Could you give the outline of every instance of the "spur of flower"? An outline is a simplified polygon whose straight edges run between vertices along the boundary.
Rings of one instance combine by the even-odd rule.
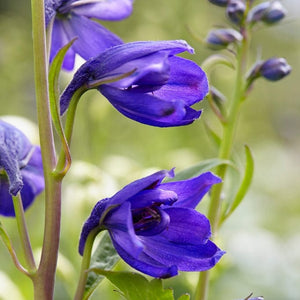
[[[213,267],[220,259],[224,253],[213,242],[209,240],[211,233],[209,220],[202,214],[194,209],[202,198],[210,189],[212,185],[222,181],[210,172],[204,173],[197,177],[186,180],[161,183],[166,176],[174,177],[173,170],[169,171],[163,170],[131,183],[110,198],[103,199],[97,203],[83,227],[79,244],[79,253],[83,255],[87,238],[92,231],[108,230],[114,247],[123,260],[137,270],[154,277],[165,278],[177,275],[178,271],[204,271]]]
[[[44,188],[44,182],[42,160],[40,149],[38,146],[33,146],[22,132],[13,126],[1,120],[0,121],[0,214],[6,216],[13,216],[15,215],[13,203],[12,199],[12,195],[15,196],[20,192],[24,209],[28,208],[35,198]]]
[[[45,16],[46,26],[47,28],[52,20],[53,22],[50,57],[50,63],[58,51],[58,50],[64,46],[73,39],[77,37],[77,39],[67,53],[63,63],[63,68],[67,70],[72,70],[74,66],[75,54],[78,54],[86,60],[97,55],[102,51],[108,48],[122,43],[122,40],[97,22],[91,20],[92,18],[107,21],[119,21],[129,16],[132,11],[132,4],[133,0],[45,0]]]
[[[110,48],[96,57],[91,59],[81,66],[61,96],[60,103],[61,115],[66,111],[75,92],[80,89],[97,88],[99,92],[103,94],[117,110],[127,117],[144,124],[162,127],[179,126],[189,124],[200,117],[201,112],[190,107],[204,98],[208,91],[208,83],[204,71],[195,63],[175,55],[185,51],[193,53],[193,49],[184,41],[180,40],[171,41],[143,41],[124,44]]]

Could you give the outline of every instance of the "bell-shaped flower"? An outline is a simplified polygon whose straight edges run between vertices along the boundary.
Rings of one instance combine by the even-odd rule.
[[[173,171],[160,171],[149,176],[133,182],[126,186],[112,197],[101,200],[97,203],[83,227],[79,244],[79,253],[83,254],[87,238],[90,232],[99,229],[99,231],[104,229],[108,230],[114,247],[123,260],[137,270],[154,277],[164,278],[177,275],[178,271],[204,271],[210,269],[217,263],[224,253],[210,240],[211,232],[209,220],[195,208],[202,198],[210,189],[212,185],[221,182],[219,178],[208,172],[196,177],[187,180],[161,183],[166,176],[174,176]]]
[[[67,70],[72,70],[74,66],[75,54],[78,54],[86,60],[97,55],[108,48],[122,43],[121,39],[97,22],[91,20],[92,18],[107,21],[119,21],[129,16],[132,11],[132,4],[133,0],[45,0],[45,11],[46,27],[53,19],[53,24],[50,57],[51,62],[59,49],[75,38],[77,39],[67,53],[62,66]]]
[[[44,188],[44,182],[42,160],[40,149],[38,146],[33,146],[22,132],[13,126],[1,120],[0,121],[0,214],[6,216],[13,216],[15,215],[13,203],[12,199],[12,195],[15,196],[20,192],[24,209],[26,209],[32,203],[34,199]]]
[[[208,82],[205,74],[199,66],[190,60],[188,60],[174,55],[186,51],[193,53],[193,49],[184,41],[161,41],[149,42],[134,42],[113,47],[102,53],[97,57],[91,59],[81,66],[74,76],[71,82],[62,94],[60,101],[61,115],[66,111],[75,92],[79,89],[97,88],[99,92],[103,94],[117,110],[129,118],[145,124],[162,127],[179,126],[189,124],[200,117],[201,112],[190,107],[204,98],[208,91]]]

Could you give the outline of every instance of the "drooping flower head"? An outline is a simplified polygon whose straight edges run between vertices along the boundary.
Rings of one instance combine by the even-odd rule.
[[[145,124],[162,127],[179,126],[189,124],[200,117],[201,111],[194,110],[190,107],[204,98],[208,91],[208,84],[206,76],[202,69],[192,61],[175,56],[177,54],[186,51],[193,53],[193,49],[184,41],[163,41],[153,42],[136,42],[119,45],[111,48],[83,64],[75,74],[71,82],[61,96],[60,105],[62,115],[66,111],[74,94],[79,88],[93,86],[99,81],[97,88],[111,103],[116,109],[129,118]],[[117,78],[127,73],[131,73],[124,78],[107,84],[99,84],[113,78]]]
[[[16,196],[20,191],[24,209],[26,209],[32,203],[34,199],[44,188],[44,182],[42,162],[40,148],[37,146],[33,146],[22,132],[13,126],[1,120],[0,121],[0,214],[7,216],[15,216],[12,199],[12,195]]]
[[[217,263],[224,253],[209,238],[211,234],[209,221],[204,215],[196,211],[195,208],[202,198],[209,190],[213,184],[219,183],[220,179],[209,172],[188,180],[161,183],[166,176],[174,176],[173,171],[160,171],[149,176],[133,182],[126,186],[112,197],[101,200],[97,203],[83,227],[79,244],[79,253],[83,254],[87,237],[91,231],[97,228],[100,230],[107,229],[116,250],[123,260],[137,270],[154,277],[164,278],[177,275],[178,271],[202,271],[210,269]]]
[[[64,60],[63,67],[68,70],[72,70],[74,66],[75,54],[77,53],[83,58],[87,60],[92,57],[96,56],[101,52],[108,48],[122,43],[121,39],[117,36],[98,23],[90,19],[92,18],[109,21],[119,21],[129,16],[132,11],[132,4],[133,0],[45,0],[45,12],[46,26],[48,26],[51,20],[54,19],[53,26],[50,59],[51,62],[59,49],[76,37],[77,39],[68,51]]]

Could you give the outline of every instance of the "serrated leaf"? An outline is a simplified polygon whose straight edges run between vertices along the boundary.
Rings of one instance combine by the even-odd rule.
[[[66,154],[67,164],[66,169],[71,164],[71,158],[69,148],[64,132],[60,117],[59,108],[59,88],[58,81],[62,65],[65,55],[68,50],[72,45],[76,39],[73,39],[67,44],[59,50],[57,54],[54,58],[50,66],[48,78],[49,80],[49,92],[50,108],[52,120],[55,129],[62,143],[62,146]],[[62,173],[65,174],[67,170],[62,170]]]
[[[212,159],[208,159],[203,161],[193,166],[181,171],[177,173],[175,177],[167,180],[168,182],[172,181],[176,181],[185,180],[200,175],[201,173],[209,171],[216,167],[220,165],[226,164],[227,165],[233,166],[232,161],[216,158]]]
[[[105,276],[108,280],[118,288],[123,296],[128,300],[151,300],[155,299],[164,300],[174,300],[173,294],[173,290],[169,289],[163,289],[162,280],[158,279],[154,279],[149,281],[143,276],[137,273],[127,272],[117,272],[107,271],[98,269],[94,271]]]
[[[246,163],[245,168],[244,175],[242,181],[233,201],[229,208],[222,218],[221,221],[222,222],[229,217],[242,201],[246,194],[249,188],[252,181],[254,170],[254,161],[253,156],[250,149],[246,144],[245,146]]]
[[[90,269],[96,269],[109,270],[113,268],[120,258],[113,245],[110,238],[108,233],[105,232],[92,256],[91,260]],[[83,300],[87,300],[104,278],[101,274],[92,271],[89,272],[85,288]]]
[[[181,295],[178,299],[179,300],[189,300],[190,299],[190,295],[188,294],[183,294],[185,295]]]

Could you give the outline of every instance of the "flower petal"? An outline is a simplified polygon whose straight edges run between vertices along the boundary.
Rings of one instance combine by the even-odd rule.
[[[163,264],[152,258],[143,252],[140,253],[138,257],[133,256],[132,253],[125,250],[118,244],[116,240],[113,240],[114,247],[122,259],[132,267],[140,271],[145,274],[155,277],[160,278],[166,278],[174,276],[178,274],[177,267],[168,263],[167,264]]]
[[[159,89],[154,92],[154,95],[160,98],[168,100],[175,99],[183,99],[187,105],[191,105],[201,100],[205,97],[208,92],[208,82],[205,74],[203,70],[195,63],[189,60],[178,57],[173,56],[169,58],[170,68],[170,76],[169,80],[166,85]]]
[[[92,1],[87,0],[83,1],[74,1],[71,5],[72,11],[78,14],[83,15],[87,17],[103,20],[115,21],[124,19],[130,15],[132,11],[132,4],[133,0],[106,0]]]
[[[164,170],[157,172],[141,179],[135,181],[127,185],[121,190],[117,193],[111,198],[109,203],[110,205],[114,205],[121,204],[140,192],[140,191],[153,188],[159,184],[160,184],[163,179],[167,176],[169,177],[173,177],[174,176],[174,172],[173,170],[167,171],[168,170]]]
[[[7,177],[3,174],[0,173],[0,214],[4,216],[14,216],[14,208],[13,204],[12,197],[9,192],[9,183]]]
[[[45,186],[44,178],[43,173],[42,157],[40,147],[36,146],[34,146],[31,156],[28,162],[25,167],[21,169],[21,173],[23,178],[24,184],[24,186],[21,192],[22,193],[24,188],[28,188],[27,187],[31,190],[34,197],[43,191]],[[26,200],[22,198],[23,202],[23,206],[24,204],[24,200]]]
[[[131,210],[131,206],[129,202],[125,202],[117,208],[112,210],[104,220],[104,225],[109,231],[112,241],[117,241],[118,245],[127,252],[130,252],[133,256],[138,257],[142,250],[143,246],[141,242],[136,235],[134,229],[132,219]]]
[[[76,37],[78,38],[74,43],[72,47],[74,52],[78,53],[81,57],[87,60],[98,55],[101,52],[113,46],[121,44],[122,40],[117,36],[111,32],[101,25],[83,16],[75,14],[71,14],[69,18],[63,21],[63,25],[67,36],[68,36],[69,41]]]
[[[71,40],[66,34],[64,26],[64,21],[62,20],[55,19],[54,23],[53,24],[52,36],[51,45],[50,58],[50,62],[53,62],[52,61],[59,50],[64,46]],[[73,49],[72,50],[72,46],[67,52],[64,58],[63,64],[63,68],[69,71],[73,69],[75,60],[75,53]]]
[[[109,197],[101,200],[97,202],[91,213],[89,217],[85,222],[82,229],[79,242],[79,252],[82,256],[83,255],[85,244],[88,236],[91,231],[96,228],[100,226],[100,220],[102,216],[105,211],[106,206],[109,201]]]
[[[171,208],[164,208],[164,211],[168,214],[170,218],[170,222],[168,227],[161,234],[164,238],[171,242],[175,243],[184,244],[202,244],[206,242],[211,235],[211,230],[209,221],[206,216],[193,209],[187,208],[169,207]]]
[[[204,271],[209,269],[213,267],[219,260],[225,252],[220,250],[214,243],[209,240],[204,244],[184,244],[174,243],[169,241],[162,236],[156,235],[158,236],[143,237],[139,237],[145,246],[144,251],[146,254],[159,262],[163,264],[174,265],[178,266],[178,270],[185,271]]]
[[[13,126],[5,122],[0,120],[0,171],[2,167],[7,175],[10,183],[9,192],[15,196],[21,189],[23,185],[22,178],[19,168],[20,168],[20,163],[26,156],[30,151],[32,147],[29,141],[25,135],[19,130]]]
[[[120,67],[114,70],[106,75],[108,77],[119,76],[130,72],[136,70],[132,74],[126,77],[125,78],[109,84],[111,86],[121,88],[127,88],[133,85],[143,85],[149,86],[149,91],[159,88],[168,82],[169,78],[170,69],[170,65],[167,53],[163,51],[154,53],[148,55],[128,62],[124,64]]]
[[[174,206],[178,207],[195,208],[204,196],[210,189],[213,184],[221,183],[221,179],[210,172],[206,172],[197,177],[191,179],[174,182],[163,183],[158,187],[161,189],[173,191],[178,195],[178,201],[174,203],[173,207]]]
[[[144,124],[161,127],[167,127],[185,125],[186,109],[184,102],[185,101],[179,100],[166,101],[153,96],[150,94],[138,93],[134,91],[126,90],[122,90],[105,85],[101,85],[98,89],[111,103],[117,110],[129,118]]]
[[[157,205],[158,206],[162,204],[168,205],[172,205],[178,198],[176,193],[172,191],[170,191],[162,190],[158,188],[153,188],[155,189],[143,190],[141,191],[128,199],[129,200],[131,204],[131,208],[134,209],[153,206],[153,205]]]

